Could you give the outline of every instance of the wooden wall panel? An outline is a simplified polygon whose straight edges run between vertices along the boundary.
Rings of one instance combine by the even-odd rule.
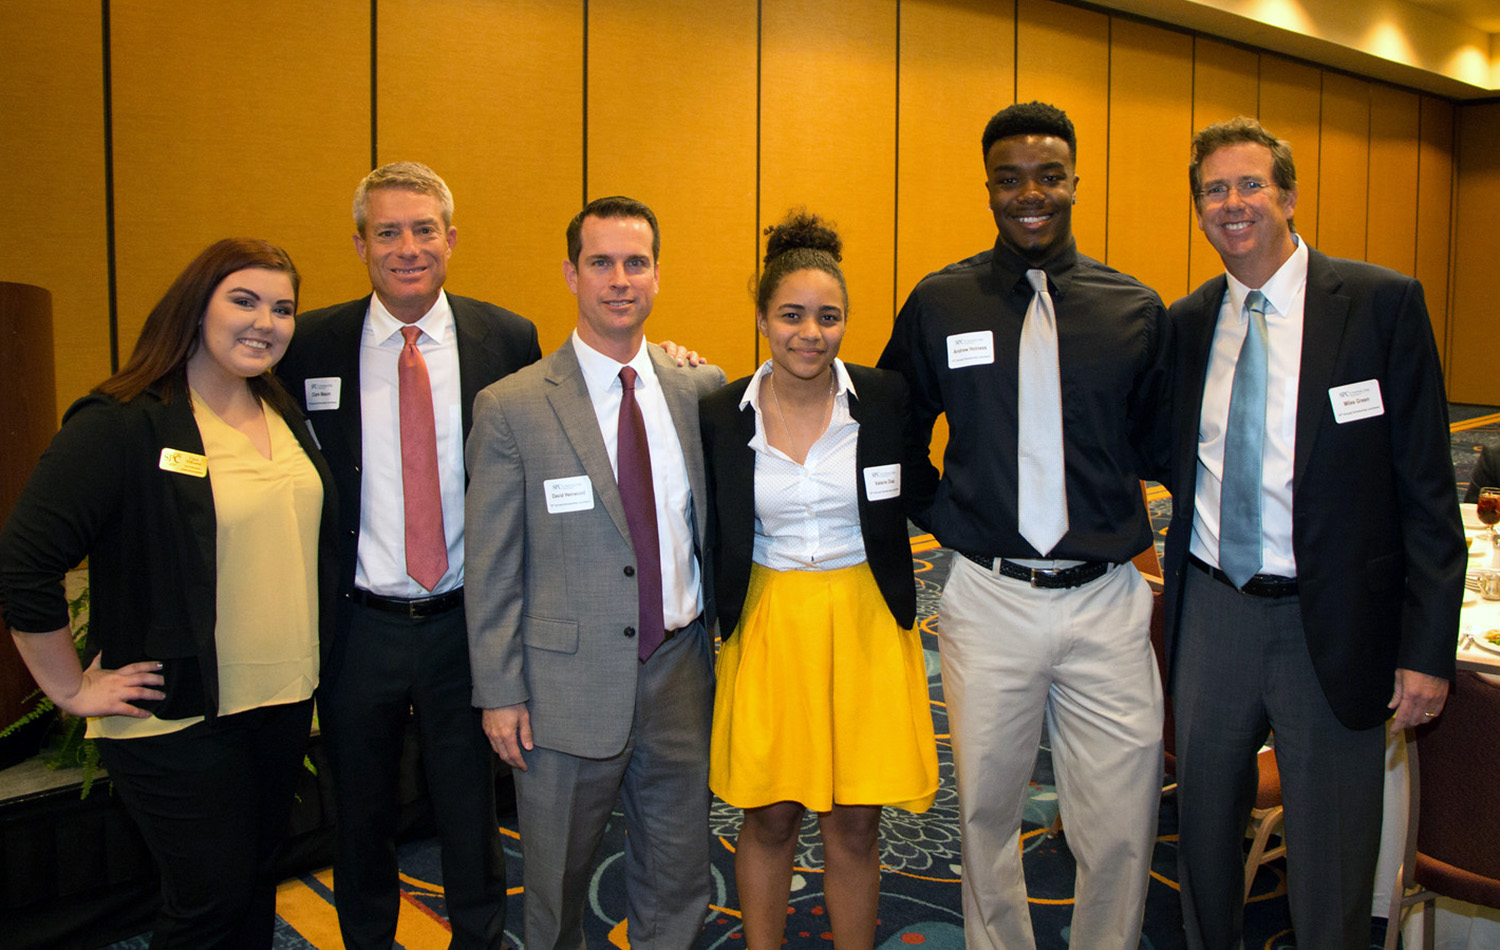
[[[1042,100],[1065,110],[1074,124],[1078,141],[1077,172],[1080,178],[1072,225],[1080,252],[1101,260],[1107,260],[1107,214],[1109,194],[1110,121],[1110,20],[1109,16],[1047,0],[1017,0],[1016,60],[1017,64],[1016,97],[1018,101]]]
[[[1195,132],[1211,124],[1228,120],[1238,116],[1256,116],[1259,110],[1259,78],[1260,56],[1254,51],[1200,36],[1194,39],[1193,110],[1192,128]],[[1184,143],[1181,153],[1182,173],[1178,181],[1187,207],[1189,239],[1188,288],[1194,288],[1224,271],[1221,260],[1198,227],[1186,171],[1190,156],[1190,140]]]
[[[0,280],[39,285],[52,292],[53,346],[35,358],[55,360],[55,396],[59,415],[77,398],[110,374],[106,227],[102,26],[100,4],[76,3],[6,5],[6,28],[0,32],[0,169],[0,204],[13,222],[25,227],[26,239],[0,243]]]
[[[304,275],[303,306],[315,306],[369,292],[364,268],[350,266],[350,202],[355,184],[369,168],[369,10],[364,4],[311,5],[292,0],[270,0],[252,5],[222,4],[184,6],[171,0],[142,0],[112,6],[112,30],[117,287],[122,359],[131,349],[147,312],[186,263],[213,240],[233,235],[259,237],[286,247]]]
[[[1370,154],[1370,83],[1326,70],[1323,77],[1320,152],[1320,181],[1321,215],[1313,245],[1328,255],[1360,259],[1366,255],[1367,211]]]
[[[762,62],[760,96],[760,210],[762,226],[777,222],[790,207],[802,205],[837,222],[845,243],[843,266],[858,330],[850,333],[841,354],[853,363],[874,363],[889,336],[894,283],[897,21],[895,0],[764,0],[762,7]]]
[[[989,117],[1015,101],[1015,19],[1011,9],[986,0],[902,0],[900,25],[899,162],[897,173],[897,244],[895,309],[899,309],[912,288],[926,274],[992,246],[997,234],[992,214],[988,211],[981,137]]]
[[[1368,220],[1365,259],[1412,276],[1415,270],[1418,206],[1409,197],[1418,194],[1419,134],[1419,96],[1386,86],[1375,86],[1370,97],[1370,134],[1367,194]]]
[[[516,0],[445,0],[440,17],[422,0],[381,0],[378,4],[377,81],[378,161],[417,160],[434,167],[454,192],[458,243],[450,262],[449,290],[509,308],[537,322],[545,352],[559,344],[575,324],[576,311],[562,275],[565,226],[581,205],[583,173],[583,16],[581,4]],[[369,283],[351,246],[341,268]],[[351,195],[362,172],[352,175],[343,190]],[[341,223],[352,233],[347,209]]]
[[[1450,264],[1449,258],[1454,174],[1454,108],[1447,101],[1422,96],[1420,103],[1420,134],[1418,158],[1416,251],[1414,274],[1422,283],[1440,354],[1446,367],[1448,361]]]
[[[1321,70],[1268,53],[1260,53],[1260,123],[1272,134],[1289,143],[1293,153],[1298,177],[1298,200],[1294,215],[1295,230],[1316,247],[1319,224],[1320,192],[1320,123],[1322,76]]]
[[[1500,404],[1500,377],[1495,368],[1500,362],[1500,333],[1496,333],[1495,275],[1500,272],[1500,242],[1495,241],[1493,223],[1500,205],[1500,104],[1484,104],[1458,108],[1456,162],[1459,174],[1454,203],[1453,285],[1450,309],[1448,395],[1452,401],[1493,405]]]
[[[588,197],[623,193],[647,202],[657,215],[662,232],[661,289],[648,331],[649,338],[683,341],[706,354],[734,377],[753,370],[756,336],[747,283],[756,270],[756,0],[721,0],[708,8],[691,0],[665,0],[651,5],[649,17],[631,0],[592,0],[588,5]],[[800,83],[812,81],[806,69],[814,57],[799,54],[787,79]],[[844,174],[848,168],[831,159],[837,136],[827,142],[830,173]],[[811,136],[811,125],[788,148],[801,152]]]
[[[1192,133],[1193,43],[1189,35],[1117,17],[1111,27],[1108,222],[1108,265],[1140,279],[1169,302],[1188,292],[1188,229],[1169,226],[1179,218],[1184,149]]]
[[[900,22],[896,259],[896,282],[892,313],[897,312],[916,283],[926,274],[992,246],[997,236],[993,216],[989,211],[981,142],[987,119],[1015,101],[1015,52],[1016,24],[1013,8],[984,0],[902,0]],[[939,417],[930,444],[930,454],[940,468],[948,436],[946,417]]]

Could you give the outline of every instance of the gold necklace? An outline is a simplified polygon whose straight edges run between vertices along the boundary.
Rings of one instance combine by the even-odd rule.
[[[797,442],[784,414],[777,390],[774,371],[770,375],[770,386],[780,421],[791,445],[795,457],[797,450]],[[834,375],[830,367],[830,386],[828,392],[827,404],[824,411],[822,425],[818,428],[818,433],[808,445],[808,451],[826,429],[831,422],[831,416],[835,391]],[[801,455],[803,462],[807,458],[804,451]]]

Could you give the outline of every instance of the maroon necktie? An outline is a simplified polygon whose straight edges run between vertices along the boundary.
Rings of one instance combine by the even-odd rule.
[[[635,396],[636,371],[629,365],[620,370],[622,393],[618,419],[617,450],[617,481],[636,558],[636,574],[639,598],[638,651],[641,662],[645,662],[664,640],[663,597],[658,526],[649,446],[643,417]]]
[[[448,565],[437,457],[433,402],[427,365],[416,343],[421,331],[417,326],[406,326],[401,329],[405,343],[398,360],[400,438],[402,463],[406,564],[408,574],[430,592],[446,573]]]

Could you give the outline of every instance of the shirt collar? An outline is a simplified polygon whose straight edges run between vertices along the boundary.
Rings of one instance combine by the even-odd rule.
[[[997,238],[992,255],[993,265],[999,277],[1000,287],[1023,290],[1028,297],[1033,293],[1026,276],[1027,270],[1040,269],[1047,274],[1050,284],[1058,296],[1065,296],[1079,258],[1075,238],[1070,235],[1065,243],[1039,267],[1029,263]]]
[[[445,291],[440,291],[438,298],[427,312],[413,324],[421,329],[423,334],[436,344],[443,344],[452,333],[453,323],[452,310]],[[384,305],[377,294],[371,294],[368,312],[368,324],[376,345],[382,345],[393,338],[404,345],[404,338],[401,333],[401,328],[407,325],[393,316]]]
[[[1293,238],[1296,243],[1294,251],[1275,273],[1259,289],[1275,313],[1284,316],[1290,315],[1297,299],[1304,289],[1307,277],[1309,256],[1306,244],[1294,233]],[[1244,319],[1244,302],[1247,295],[1253,290],[1226,271],[1228,283],[1227,294],[1236,321]]]
[[[761,380],[771,372],[772,360],[767,359],[758,369],[752,378],[739,404],[741,410],[748,404],[759,414],[761,410],[759,392]],[[842,360],[836,357],[833,362],[833,368],[835,383],[835,397],[837,398],[847,393],[857,398],[857,392]]]
[[[581,339],[575,329],[570,338],[587,386],[592,393],[605,393],[611,385],[622,386],[618,378],[621,368],[627,364],[637,371],[636,388],[647,388],[656,385],[656,374],[644,338],[637,351],[628,363],[621,363],[591,347]]]

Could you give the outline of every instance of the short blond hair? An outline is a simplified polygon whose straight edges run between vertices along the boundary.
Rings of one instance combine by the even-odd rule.
[[[371,191],[389,188],[398,188],[436,197],[440,203],[444,227],[451,227],[454,208],[454,202],[451,192],[443,179],[429,167],[419,162],[402,161],[387,164],[374,169],[357,186],[353,203],[353,215],[358,234],[364,235],[368,217],[368,196]]]

